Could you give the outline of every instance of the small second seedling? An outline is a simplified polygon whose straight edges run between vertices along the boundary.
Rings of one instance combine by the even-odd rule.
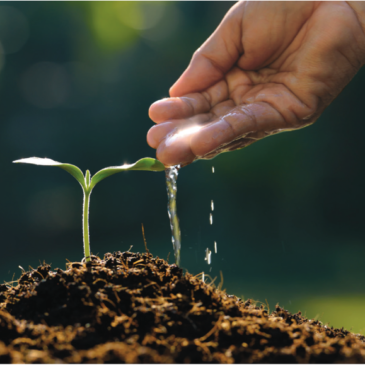
[[[139,160],[133,164],[125,164],[121,166],[114,166],[105,168],[99,171],[91,178],[90,173],[88,169],[84,177],[82,172],[77,166],[70,164],[62,163],[46,158],[32,157],[13,161],[15,163],[22,163],[47,166],[56,166],[61,168],[70,173],[81,185],[83,192],[83,229],[84,251],[86,262],[90,261],[89,225],[89,206],[91,193],[96,184],[107,177],[122,171],[133,170],[156,171],[164,171],[165,167],[160,161],[152,158],[144,158]]]

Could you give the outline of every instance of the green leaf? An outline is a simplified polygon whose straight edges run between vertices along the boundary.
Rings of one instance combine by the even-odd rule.
[[[161,162],[153,158],[144,158],[139,160],[133,164],[125,164],[121,166],[114,166],[105,168],[99,171],[93,176],[91,180],[90,189],[93,189],[96,184],[102,180],[114,174],[122,171],[133,170],[156,171],[164,171],[165,167]]]
[[[23,163],[36,165],[47,166],[56,166],[61,168],[68,172],[80,183],[84,190],[86,188],[85,185],[85,181],[84,176],[82,172],[77,166],[69,164],[63,163],[58,162],[51,159],[46,158],[30,157],[32,158],[27,158],[14,161],[12,162],[15,163]]]

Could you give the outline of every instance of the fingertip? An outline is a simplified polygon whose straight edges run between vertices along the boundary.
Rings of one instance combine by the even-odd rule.
[[[161,114],[161,102],[163,102],[168,99],[162,99],[155,102],[150,106],[149,111],[148,113],[151,120],[156,123],[159,123],[163,121],[163,117]]]
[[[146,138],[147,142],[149,146],[155,149],[159,146],[158,145],[155,138],[154,137],[154,132],[151,130],[155,127],[152,127],[148,132]]]
[[[170,97],[174,98],[175,97],[180,97],[185,95],[191,93],[193,89],[192,88],[189,82],[186,82],[186,75],[190,73],[190,64],[187,68],[169,89],[169,93]]]
[[[151,147],[156,149],[161,142],[174,128],[173,124],[170,122],[163,122],[165,123],[158,124],[151,127],[147,134],[147,142]]]
[[[225,73],[232,65],[227,66],[227,65],[217,68],[215,63],[209,57],[201,52],[194,55],[188,67],[176,82],[172,86],[169,91],[170,97],[180,97],[188,94],[200,92],[207,89],[219,81],[223,79]],[[222,69],[226,69],[226,71],[222,71]]]
[[[185,95],[181,93],[179,93],[179,79],[178,81],[174,83],[174,85],[170,87],[169,92],[170,97],[179,97]]]
[[[156,103],[154,103],[149,107],[148,114],[149,118],[153,121],[155,121],[155,112],[154,108],[155,110],[154,104]]]
[[[200,90],[200,88],[195,85],[188,80],[186,75],[187,71],[186,70],[182,76],[173,84],[169,90],[169,94],[171,98],[176,98],[184,96],[188,94],[194,93]]]
[[[184,109],[184,105],[179,98],[166,98],[155,102],[152,104],[149,110],[149,115],[152,120],[157,124],[165,122],[171,119],[175,119],[185,117]]]

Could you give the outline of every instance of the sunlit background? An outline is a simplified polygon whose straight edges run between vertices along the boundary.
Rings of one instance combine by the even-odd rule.
[[[0,282],[18,278],[22,271],[17,267],[36,267],[43,260],[55,267],[65,268],[66,259],[77,262],[83,256],[81,219],[82,193],[79,185],[68,173],[56,168],[11,164],[13,160],[32,156],[45,157],[74,164],[93,173],[104,167],[134,162],[140,158],[156,155],[146,142],[146,134],[152,123],[147,116],[150,103],[168,95],[168,90],[187,65],[192,54],[213,31],[233,2],[2,2],[0,6],[1,204],[1,249]],[[314,125],[305,129],[268,138],[244,150],[222,155],[213,160],[196,162],[180,171],[178,183],[178,210],[182,233],[182,266],[190,272],[210,274],[219,283],[222,270],[226,292],[269,303],[271,311],[276,303],[293,312],[300,311],[334,326],[365,333],[365,300],[364,285],[365,263],[364,194],[365,130],[363,105],[365,98],[365,70],[362,70]],[[113,176],[98,185],[91,196],[90,217],[91,251],[98,255],[119,250],[145,251],[140,224],[144,224],[148,247],[153,254],[173,260],[164,173],[132,171]],[[206,247],[213,251],[211,266],[204,260]],[[213,225],[208,224],[212,199],[214,203]],[[214,254],[214,241],[219,252]]]

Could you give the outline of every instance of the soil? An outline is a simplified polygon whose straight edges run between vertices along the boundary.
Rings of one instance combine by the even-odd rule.
[[[148,253],[116,252],[105,254],[104,260],[92,255],[92,262],[69,263],[66,270],[56,269],[52,271],[50,265],[43,265],[22,274],[16,286],[0,285],[0,363],[204,363],[236,363],[249,362],[284,363],[365,362],[365,338],[342,329],[329,328],[320,322],[304,318],[300,312],[292,314],[277,305],[271,315],[266,308],[250,300],[244,301],[217,288],[188,273],[184,274],[180,268]]]

